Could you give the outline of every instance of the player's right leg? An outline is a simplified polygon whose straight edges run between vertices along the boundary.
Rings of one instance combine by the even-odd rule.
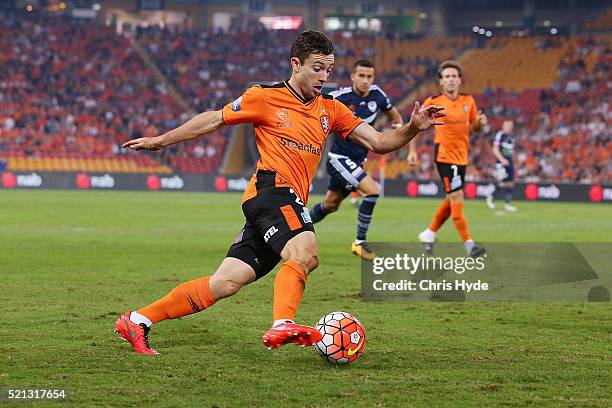
[[[308,274],[318,266],[318,248],[314,233],[314,228],[307,209],[301,200],[291,188],[275,186],[276,173],[269,171],[257,171],[256,196],[245,201],[242,206],[246,218],[259,233],[259,240],[253,242],[255,258],[255,262],[262,262],[267,258],[275,261],[274,266],[281,258],[283,262],[276,276],[274,285],[273,322],[272,326],[262,337],[262,342],[269,348],[276,348],[288,343],[303,345],[312,345],[322,338],[319,331],[312,327],[295,324],[294,319],[305,289]],[[273,268],[265,267],[266,272]],[[252,264],[257,273],[257,268]]]
[[[323,201],[314,205],[309,212],[313,224],[319,222],[328,215],[338,210],[340,205],[346,196],[348,191],[343,189],[341,190],[328,190],[325,197]],[[330,186],[330,188],[334,186]]]
[[[224,259],[216,272],[212,275],[185,282],[172,289],[167,295],[147,306],[135,311],[129,311],[120,316],[115,325],[116,332],[133,346],[135,352],[143,354],[158,354],[155,350],[150,347],[148,341],[148,333],[152,325],[164,320],[177,318],[200,312],[214,305],[217,300],[233,295],[238,292],[240,288],[256,279],[256,273],[250,265],[239,259],[229,257]]]
[[[281,251],[281,256],[284,262],[276,277],[274,287],[273,326],[263,334],[261,339],[264,345],[270,349],[277,348],[289,343],[297,344],[303,346],[310,346],[321,340],[322,336],[317,329],[309,326],[299,325],[294,322],[295,316],[303,295],[309,273],[318,267],[318,248],[314,231],[305,230],[287,240]]]

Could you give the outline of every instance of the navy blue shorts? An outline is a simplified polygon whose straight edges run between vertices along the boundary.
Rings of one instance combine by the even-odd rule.
[[[327,166],[327,170],[330,178],[328,190],[333,191],[339,191],[346,194],[356,190],[361,181],[368,175],[363,168],[364,160],[358,163],[347,157],[338,155],[332,153],[328,153]]]
[[[496,177],[499,182],[510,182],[514,181],[514,174],[515,176],[514,166],[512,161],[509,161],[509,165],[505,166],[500,163],[496,163]]]

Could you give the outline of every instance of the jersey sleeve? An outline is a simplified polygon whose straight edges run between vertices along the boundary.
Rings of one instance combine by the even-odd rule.
[[[381,111],[386,112],[393,108],[393,105],[390,99],[386,93],[379,88],[380,95],[379,106],[381,106]]]
[[[243,123],[256,123],[262,120],[262,116],[264,100],[263,90],[259,85],[255,85],[244,92],[242,96],[224,106],[223,111],[223,119],[226,124],[233,125]]]
[[[478,111],[475,100],[471,97],[470,98],[470,102],[471,108],[470,106],[469,123],[471,124],[477,119]]]
[[[364,121],[354,115],[347,106],[335,99],[333,99],[334,109],[334,116],[333,116],[330,133],[334,133],[344,139],[358,126]]]
[[[422,107],[426,107],[433,104],[433,102],[432,104],[433,98],[431,97],[429,97],[423,102]]]

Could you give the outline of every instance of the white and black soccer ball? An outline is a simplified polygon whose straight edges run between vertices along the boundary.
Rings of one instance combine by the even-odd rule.
[[[332,312],[322,317],[315,326],[321,333],[323,337],[321,341],[315,344],[315,349],[319,355],[331,364],[339,365],[343,365],[355,360],[361,355],[366,345],[365,330],[359,321],[355,317],[348,313],[344,312]]]

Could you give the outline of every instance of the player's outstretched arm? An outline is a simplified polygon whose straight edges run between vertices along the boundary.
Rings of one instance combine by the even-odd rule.
[[[435,125],[444,125],[438,119],[446,115],[443,106],[431,105],[421,109],[419,102],[415,102],[414,108],[408,123],[399,128],[383,132],[379,132],[370,125],[363,123],[356,127],[348,137],[353,142],[357,143],[378,154],[384,154],[399,149],[414,138],[420,131],[425,130]]]
[[[146,137],[135,139],[126,142],[121,146],[124,148],[129,148],[133,150],[159,150],[170,145],[196,138],[202,135],[210,133],[219,129],[225,125],[223,118],[222,111],[210,111],[202,113],[192,118],[180,126],[159,136],[153,137]]]

